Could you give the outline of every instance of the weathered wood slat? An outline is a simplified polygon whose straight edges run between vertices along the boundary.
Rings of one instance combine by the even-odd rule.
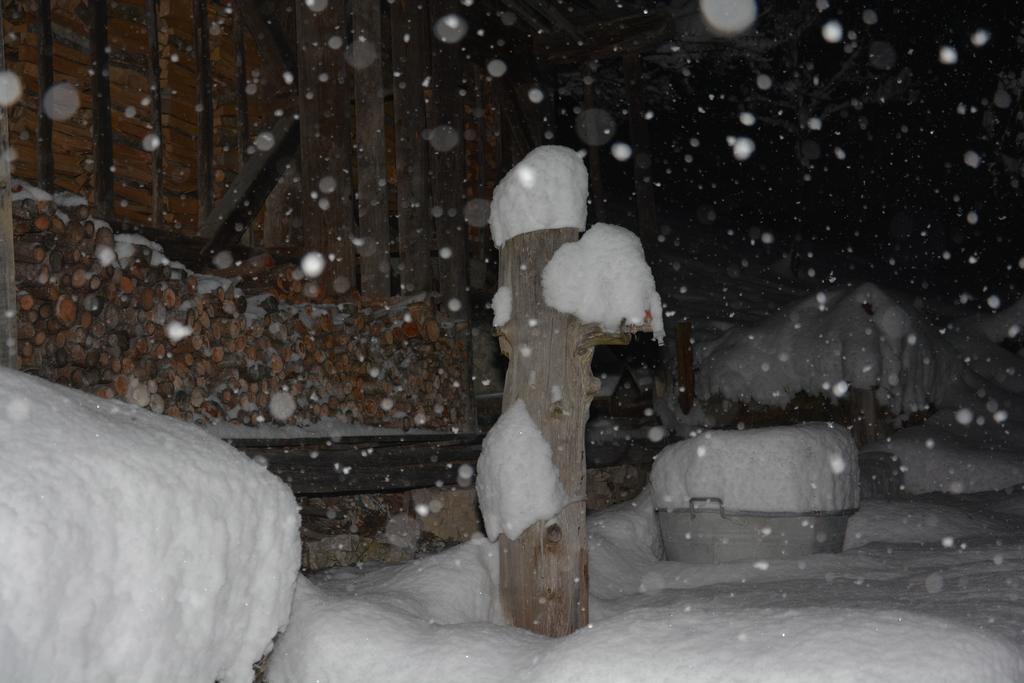
[[[207,0],[193,0],[193,47],[196,66],[196,107],[198,119],[196,172],[196,189],[199,206],[199,220],[203,221],[210,213],[213,207],[213,106],[212,83],[209,58],[210,51]]]
[[[90,13],[90,49],[92,57],[92,109],[94,160],[94,211],[97,216],[110,221],[114,216],[113,154],[107,25],[108,21],[108,11],[107,0],[94,0],[89,3]]]
[[[236,15],[233,19],[233,38],[235,46],[235,91],[237,115],[236,126],[236,135],[238,151],[238,160],[239,169],[243,167],[245,160],[245,152],[249,142],[249,126],[247,84],[247,78],[244,25],[242,19]]]
[[[17,312],[11,189],[11,173],[7,108],[0,106],[0,366],[16,368],[18,364],[17,339],[17,316],[7,314]],[[6,69],[5,52],[5,31],[2,13],[0,13],[0,73]]]
[[[395,140],[397,208],[401,287],[408,294],[432,289],[432,279],[429,250],[423,247],[433,241],[433,225],[429,210],[427,147],[422,135],[426,123],[422,85],[425,75],[430,42],[424,13],[416,0],[397,0],[391,9],[392,61],[395,74],[394,83]]]
[[[376,0],[352,0],[354,42],[352,46],[353,61],[358,62],[354,72],[356,165],[358,181],[358,232],[361,239],[360,253],[360,291],[366,296],[382,298],[390,296],[390,233],[388,219],[387,179],[385,135],[380,3]]]
[[[51,5],[50,0],[38,0],[36,21],[39,38],[37,71],[38,77],[38,94],[40,101],[53,83],[53,35]],[[38,131],[36,139],[37,158],[36,160],[38,185],[47,192],[54,192],[54,165],[52,141],[53,135],[53,122],[46,112],[44,107],[37,104],[37,119]]]
[[[296,0],[295,7],[298,48],[297,63],[302,185],[302,217],[306,248],[336,257],[324,271],[323,282],[330,286],[342,277],[350,286],[356,283],[355,257],[351,239],[353,218],[351,166],[352,149],[351,74],[344,58],[344,51],[330,48],[327,41],[346,24],[346,2],[333,0],[321,12],[313,12],[304,0]],[[326,81],[319,78],[321,72],[331,75]]]
[[[152,195],[151,224],[154,229],[163,228],[163,157],[164,153],[162,115],[162,98],[160,86],[161,69],[159,37],[160,33],[159,18],[159,0],[147,0],[146,9],[147,38],[148,42],[147,71],[150,83],[151,111],[150,121],[153,133],[158,143],[156,148],[151,150],[152,158],[152,170],[151,189]]]
[[[428,109],[430,123],[432,127],[430,162],[433,204],[441,210],[435,221],[436,244],[438,252],[438,276],[441,299],[459,323],[456,328],[467,354],[460,380],[463,386],[472,386],[472,342],[469,315],[472,307],[468,278],[468,231],[464,216],[465,194],[464,94],[463,84],[464,60],[459,44],[448,44],[434,39],[431,57],[431,83],[433,92]],[[430,4],[432,24],[447,14],[460,12],[460,3],[455,0],[441,0]],[[475,402],[467,399],[464,411],[463,428],[469,431],[476,428]]]

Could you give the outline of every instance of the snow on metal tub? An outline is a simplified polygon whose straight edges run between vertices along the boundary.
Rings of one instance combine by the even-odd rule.
[[[727,510],[722,498],[690,498],[688,508],[671,510],[659,509],[657,513],[667,560],[701,564],[711,564],[735,561],[792,558],[815,553],[837,553],[842,551],[848,519],[856,511],[852,509],[830,512],[766,512]]]

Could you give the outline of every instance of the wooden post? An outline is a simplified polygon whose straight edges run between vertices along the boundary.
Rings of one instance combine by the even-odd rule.
[[[343,31],[346,24],[346,8],[343,0],[332,0],[321,12],[313,12],[304,0],[295,0],[298,54],[297,62],[302,192],[302,221],[305,234],[305,248],[336,257],[328,263],[322,280],[331,287],[337,278],[343,278],[351,287],[356,284],[354,252],[352,242],[352,183],[350,171],[352,153],[351,76],[344,59],[344,51],[329,48],[327,40]],[[319,79],[321,72],[331,75],[324,82]],[[332,180],[334,187],[332,192],[325,192]]]
[[[634,166],[634,181],[637,211],[638,231],[645,242],[652,243],[656,235],[657,221],[651,173],[652,160],[650,150],[649,134],[645,113],[642,77],[643,73],[642,62],[637,54],[633,53],[624,56],[624,72],[627,84],[629,100],[629,124]]]
[[[51,4],[50,0],[38,0],[37,8],[38,52],[37,74],[38,80],[38,92],[41,103],[43,97],[53,84],[53,38]],[[37,158],[37,184],[44,190],[52,193],[54,189],[54,163],[52,145],[53,123],[42,106],[37,106],[37,119],[38,129],[36,138]]]
[[[92,63],[92,108],[94,159],[94,211],[98,217],[111,221],[114,217],[113,154],[108,44],[107,32],[108,16],[107,0],[93,0],[89,3],[90,11],[90,47]]]
[[[369,59],[369,49],[377,52],[372,62],[354,68],[356,160],[358,183],[358,201],[359,235],[362,239],[360,248],[360,292],[366,296],[382,298],[390,297],[390,235],[388,219],[388,207],[382,57],[380,1],[376,0],[353,0],[353,56],[358,60]]]
[[[213,111],[212,80],[210,70],[209,28],[208,23],[207,0],[193,0],[193,27],[194,31],[193,50],[196,66],[197,88],[197,197],[199,205],[199,223],[208,216],[213,206]]]
[[[560,313],[544,304],[541,282],[542,269],[561,245],[577,241],[580,232],[575,228],[532,231],[509,239],[499,250],[499,284],[512,291],[512,313],[510,321],[498,330],[502,351],[509,359],[503,398],[503,411],[522,398],[530,414],[551,447],[563,488],[572,502],[550,523],[537,522],[514,541],[500,536],[501,596],[505,616],[513,625],[551,636],[565,636],[589,623],[587,552],[585,513],[586,496],[584,434],[590,403],[601,383],[591,375],[590,366],[595,343],[622,342],[617,336],[600,334],[571,315]]]
[[[148,73],[151,102],[151,121],[152,133],[160,143],[152,151],[152,199],[151,222],[153,228],[160,229],[163,225],[163,155],[164,151],[162,120],[162,98],[160,82],[161,75],[159,35],[159,0],[146,0],[146,15],[148,46]]]
[[[879,411],[874,388],[862,389],[850,387],[847,395],[850,423],[852,427],[852,435],[857,446],[861,447],[885,436],[884,425],[880,418]]]
[[[17,368],[18,363],[17,342],[17,316],[11,187],[11,173],[8,116],[6,107],[0,107],[0,367]],[[5,32],[2,12],[0,12],[0,71],[6,70],[5,57]]]
[[[587,158],[588,174],[590,185],[589,189],[591,206],[596,221],[601,222],[605,220],[604,194],[601,170],[600,146],[588,144]],[[594,82],[594,75],[595,69],[587,68],[583,74],[584,97],[584,111],[595,109]]]
[[[430,212],[430,197],[427,184],[427,148],[422,136],[426,123],[422,83],[425,77],[430,45],[424,11],[419,9],[417,0],[397,0],[391,8],[392,55],[394,78],[394,97],[397,212],[398,221],[401,287],[405,294],[428,291],[433,287],[429,250],[423,246],[433,243],[433,227]]]
[[[678,323],[676,330],[677,394],[678,403],[684,415],[688,414],[693,406],[695,398],[695,383],[692,338],[692,323],[687,321]]]

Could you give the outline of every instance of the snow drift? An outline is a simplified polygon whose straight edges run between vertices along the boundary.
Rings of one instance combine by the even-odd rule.
[[[103,400],[6,369],[0,372],[0,549],[0,655],[6,679],[14,681],[127,680],[136,681],[251,681],[254,663],[270,648],[273,638],[287,623],[300,557],[297,504],[286,486],[262,467],[197,428],[120,402]]]

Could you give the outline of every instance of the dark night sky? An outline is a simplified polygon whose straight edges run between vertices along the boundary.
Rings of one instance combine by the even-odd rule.
[[[775,47],[729,55],[718,51],[685,64],[678,55],[673,65],[648,66],[654,169],[662,222],[675,232],[691,230],[713,210],[716,220],[700,229],[736,228],[734,239],[748,239],[750,226],[769,231],[777,238],[773,250],[798,243],[798,251],[816,250],[818,260],[855,260],[864,268],[875,268],[879,279],[898,279],[910,290],[927,280],[932,288],[951,294],[1000,289],[1008,303],[1019,297],[1024,240],[1021,175],[1003,167],[998,155],[1024,156],[1024,122],[1019,85],[1024,78],[1024,7],[1018,3],[917,0],[894,2],[831,2],[823,11],[807,2],[760,2],[760,16],[747,39],[763,39]],[[598,74],[598,96],[613,102],[621,91],[621,76],[611,68]],[[614,160],[605,146],[604,163],[612,183],[624,189],[632,176],[628,165]],[[725,140],[728,135],[749,136],[757,149],[747,161],[737,161]],[[842,42],[830,45],[822,36],[822,25],[835,18],[846,33]],[[629,138],[621,101],[607,108],[617,116],[620,140]],[[955,47],[958,62],[944,65],[938,57],[941,46]],[[831,108],[838,108],[814,131],[807,119]],[[972,46],[972,35],[981,28],[992,34],[985,46]],[[772,76],[772,87],[765,92],[754,84],[759,72]],[[747,128],[738,119],[743,110],[755,114],[758,123]],[[977,169],[964,162],[968,150],[981,156]],[[841,73],[837,85],[825,93],[819,85]],[[572,145],[571,134],[563,124],[558,137]],[[889,96],[884,104],[877,100],[883,89]]]

